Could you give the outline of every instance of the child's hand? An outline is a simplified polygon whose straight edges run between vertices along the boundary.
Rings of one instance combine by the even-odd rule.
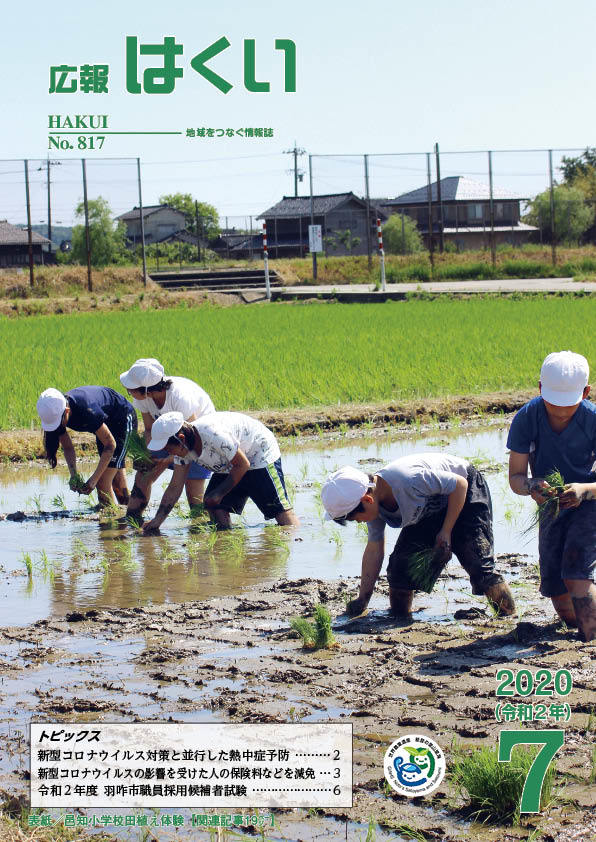
[[[528,490],[533,500],[539,505],[543,504],[557,494],[557,490],[553,488],[542,478],[534,478],[532,479],[528,479],[527,484]]]
[[[585,488],[582,483],[571,483],[565,485],[564,490],[559,497],[559,504],[562,509],[575,508],[579,506],[584,499],[583,495]]]

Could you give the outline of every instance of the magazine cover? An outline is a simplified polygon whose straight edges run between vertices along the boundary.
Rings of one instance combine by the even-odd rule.
[[[534,2],[318,3],[98,3],[55,7],[35,1],[2,10],[0,199],[0,842],[227,840],[526,840],[556,842],[596,840],[596,411],[591,395],[596,278],[596,145],[590,95],[594,83],[593,6],[586,0]]]

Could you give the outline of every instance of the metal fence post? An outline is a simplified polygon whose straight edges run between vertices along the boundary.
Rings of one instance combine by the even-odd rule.
[[[368,266],[369,272],[372,268],[372,249],[370,225],[370,205],[369,182],[368,159],[368,155],[365,153],[364,158],[365,186],[366,196],[366,228],[367,246]]]
[[[428,226],[429,248],[429,255],[431,267],[431,277],[434,277],[434,244],[433,229],[432,206],[431,168],[430,159],[430,153],[426,152],[427,168],[427,192],[428,214]]]
[[[140,159],[141,158],[137,157],[137,167],[138,187],[139,205],[140,223],[141,241],[143,272],[143,284],[147,286],[147,270],[145,245],[144,222],[141,182]]]
[[[310,209],[311,225],[314,225],[314,207],[313,184],[312,155],[309,155],[309,174],[310,196]],[[312,251],[312,267],[313,281],[317,281],[317,257],[316,252]]]
[[[87,259],[87,281],[88,291],[92,291],[91,253],[89,223],[88,200],[87,190],[86,167],[86,159],[82,158],[82,165],[83,186],[84,202],[85,228],[86,255]]]
[[[556,236],[555,213],[554,190],[552,155],[552,149],[548,149],[549,169],[550,195],[551,238],[551,245],[552,263],[554,267],[557,263],[556,244]]]
[[[496,268],[496,249],[494,225],[494,212],[493,189],[492,155],[492,151],[488,151],[489,190],[489,209],[491,233],[490,237],[491,247],[491,259],[493,268]]]
[[[30,287],[34,287],[34,260],[33,255],[32,232],[31,215],[29,182],[28,165],[28,159],[24,159],[25,180],[26,196],[27,225],[28,237],[28,257],[29,267]]]

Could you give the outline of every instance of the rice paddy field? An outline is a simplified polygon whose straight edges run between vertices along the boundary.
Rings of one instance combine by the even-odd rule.
[[[194,378],[212,395],[217,408],[243,410],[324,406],[342,403],[408,399],[531,388],[536,385],[541,362],[548,352],[569,348],[585,355],[592,364],[596,300],[589,297],[441,300],[357,304],[321,303],[257,305],[250,307],[180,309],[75,314],[0,320],[2,363],[0,370],[0,428],[15,429],[39,425],[34,404],[40,392],[50,386],[65,390],[82,384],[99,384],[121,389],[118,377],[137,357],[154,356],[162,361],[168,373]]]

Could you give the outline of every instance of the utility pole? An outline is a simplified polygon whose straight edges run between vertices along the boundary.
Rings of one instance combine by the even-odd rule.
[[[49,247],[49,254],[52,254],[52,243],[51,204],[51,166],[57,166],[62,165],[60,161],[53,160],[51,161],[48,156],[46,163],[47,181],[47,237],[50,242]],[[43,165],[37,168],[39,172],[44,169]]]
[[[298,156],[306,154],[306,150],[299,148],[298,149],[295,140],[294,148],[289,150],[285,150],[283,154],[290,154],[294,156],[294,164],[293,169],[287,172],[294,172],[294,196],[298,198],[298,181],[302,182],[305,172],[298,168]]]

